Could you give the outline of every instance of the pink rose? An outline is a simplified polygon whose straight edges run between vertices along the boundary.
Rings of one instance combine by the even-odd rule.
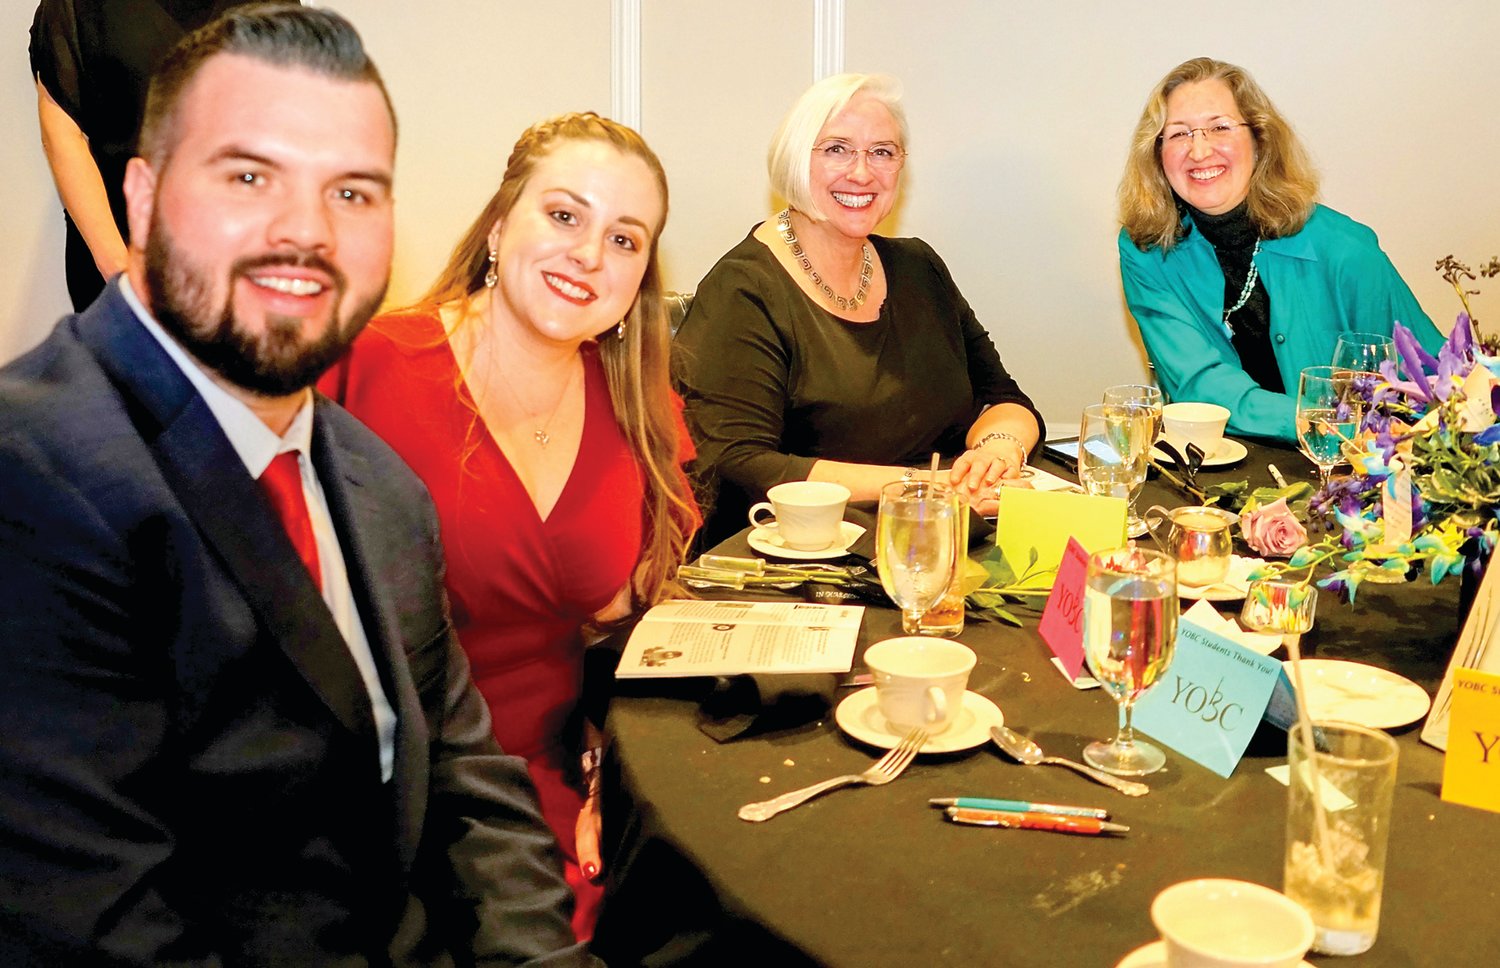
[[[1239,521],[1242,535],[1251,549],[1263,556],[1288,557],[1307,542],[1307,531],[1287,505],[1285,497],[1270,504],[1241,512]]]

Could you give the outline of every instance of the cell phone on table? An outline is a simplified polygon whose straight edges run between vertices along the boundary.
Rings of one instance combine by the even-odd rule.
[[[1079,441],[1077,436],[1045,441],[1044,449],[1055,459],[1070,467],[1076,465],[1078,457]],[[1112,462],[1119,459],[1103,440],[1094,439],[1087,445],[1091,451],[1102,460]]]
[[[1065,464],[1071,465],[1076,463],[1078,452],[1079,440],[1077,436],[1051,439],[1044,442],[1044,450],[1053,458]]]

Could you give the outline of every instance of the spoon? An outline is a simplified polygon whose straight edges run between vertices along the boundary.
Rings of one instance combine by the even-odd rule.
[[[1028,766],[1041,764],[1065,766],[1095,781],[1133,797],[1146,795],[1150,788],[1143,783],[1123,779],[1085,765],[1059,757],[1045,755],[1042,749],[1033,741],[1004,726],[991,726],[989,732],[994,741],[1004,752],[1021,763]]]

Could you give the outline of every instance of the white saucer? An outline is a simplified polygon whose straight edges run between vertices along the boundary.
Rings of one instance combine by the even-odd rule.
[[[1249,574],[1257,568],[1266,564],[1265,559],[1236,555],[1232,555],[1228,574],[1220,582],[1204,586],[1192,586],[1179,583],[1178,589],[1179,597],[1185,599],[1215,601],[1241,601],[1249,591]]]
[[[783,558],[802,560],[820,560],[840,557],[848,553],[851,545],[864,535],[866,528],[847,520],[840,523],[840,538],[833,546],[817,550],[802,550],[786,547],[773,524],[753,528],[747,539],[751,548],[761,553]]]
[[[1116,968],[1164,968],[1167,964],[1165,942],[1160,939],[1135,949],[1119,962]],[[1305,961],[1298,962],[1302,968],[1315,968],[1311,964]]]
[[[974,748],[989,740],[989,726],[1005,724],[1003,713],[990,699],[968,690],[964,697],[963,707],[948,729],[929,739],[922,749],[922,753],[948,753]],[[892,732],[879,710],[876,698],[876,689],[872,686],[858,691],[844,699],[835,710],[835,722],[846,733],[859,741],[882,748],[891,749],[899,743],[905,731]]]
[[[1302,664],[1309,715],[1315,720],[1340,720],[1372,728],[1392,728],[1412,723],[1426,714],[1431,704],[1430,697],[1421,686],[1397,674],[1367,664],[1341,660],[1303,659]],[[1288,661],[1286,674],[1294,687],[1296,682]]]
[[[1231,438],[1221,438],[1220,443],[1212,454],[1207,455],[1200,467],[1211,468],[1231,465],[1245,458],[1248,454],[1248,449],[1244,444]],[[1158,462],[1175,463],[1171,457],[1159,449],[1153,447],[1151,457]]]

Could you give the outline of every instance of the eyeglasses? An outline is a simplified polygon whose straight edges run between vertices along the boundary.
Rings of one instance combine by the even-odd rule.
[[[815,146],[812,150],[813,156],[821,161],[825,168],[831,171],[840,172],[853,168],[860,155],[864,155],[866,165],[873,171],[884,173],[896,172],[902,168],[907,153],[894,144],[884,143],[861,149],[842,141],[831,141]]]
[[[1238,122],[1226,120],[1220,120],[1208,126],[1194,128],[1178,125],[1165,129],[1158,138],[1163,145],[1175,149],[1185,149],[1191,145],[1195,134],[1201,133],[1209,143],[1217,146],[1228,142],[1238,128],[1245,127],[1253,127],[1247,122]]]

